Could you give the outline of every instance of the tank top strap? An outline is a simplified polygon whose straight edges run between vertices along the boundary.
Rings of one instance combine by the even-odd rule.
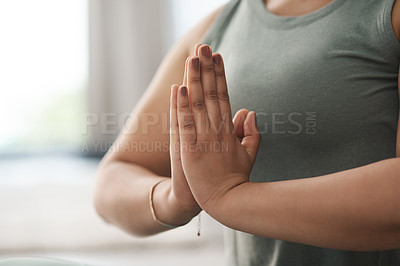
[[[230,0],[223,9],[214,22],[208,30],[202,42],[203,43],[210,45],[213,51],[217,51],[218,49],[218,45],[220,42],[224,32],[229,25],[229,23],[235,14],[238,7],[241,2],[241,0]]]

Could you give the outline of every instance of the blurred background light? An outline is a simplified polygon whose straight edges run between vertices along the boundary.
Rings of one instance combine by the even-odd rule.
[[[96,168],[106,149],[99,152],[83,152],[86,143],[112,142],[119,132],[107,136],[94,127],[87,135],[85,130],[88,114],[115,113],[116,119],[132,109],[146,88],[163,57],[173,44],[205,16],[228,0],[0,0],[0,215],[0,259],[11,256],[40,256],[53,257],[98,265],[126,266],[131,265],[202,265],[206,264],[221,265],[224,257],[221,226],[206,214],[202,216],[202,237],[197,237],[197,218],[181,228],[146,238],[131,237],[114,226],[107,225],[97,215],[92,204],[92,194]],[[134,50],[139,47],[141,54]]]

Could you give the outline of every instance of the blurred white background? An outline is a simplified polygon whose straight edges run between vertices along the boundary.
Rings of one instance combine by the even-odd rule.
[[[101,156],[117,134],[99,135],[99,128],[93,127],[87,132],[86,124],[89,114],[112,113],[117,118],[130,111],[146,88],[163,57],[174,42],[206,15],[228,0],[21,0],[0,0],[0,120],[0,258],[25,255],[55,257],[98,265],[194,265],[223,265],[223,248],[221,226],[203,212],[202,219],[202,237],[197,237],[197,218],[184,227],[147,238],[132,237],[105,223],[95,213],[91,201],[95,170]],[[102,147],[93,147],[92,143],[105,143]]]

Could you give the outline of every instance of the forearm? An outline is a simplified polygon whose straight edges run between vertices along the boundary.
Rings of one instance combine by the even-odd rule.
[[[400,171],[399,158],[382,161],[365,166],[318,177],[266,183],[254,183],[248,182],[235,187],[230,190],[213,206],[205,210],[214,218],[223,224],[234,229],[261,236],[329,248],[364,251],[400,248]]]
[[[400,157],[400,118],[399,120],[397,130],[396,146],[396,156],[399,157]],[[399,115],[400,113],[400,108],[399,110]],[[399,94],[400,96],[400,91]],[[399,102],[400,104],[400,99]],[[400,86],[399,87],[400,89]]]
[[[173,224],[182,224],[189,220],[193,217],[194,213],[186,213],[178,210],[170,196],[170,178],[159,176],[140,166],[125,162],[117,161],[112,161],[100,166],[97,181],[95,196],[95,202],[96,208],[99,214],[104,220],[117,226],[133,235],[140,236],[145,236],[152,235],[169,229],[154,221],[151,213],[149,199],[149,190],[157,181],[164,179],[168,180],[161,183],[155,187],[153,195],[154,208],[158,219],[166,223]]]

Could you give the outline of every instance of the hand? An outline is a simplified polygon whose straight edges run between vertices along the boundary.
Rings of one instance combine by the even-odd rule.
[[[170,107],[170,147],[171,171],[171,188],[169,197],[173,203],[173,205],[177,207],[179,211],[190,213],[193,213],[193,217],[197,215],[201,211],[201,207],[197,203],[190,189],[183,171],[181,161],[179,141],[179,131],[177,117],[177,95],[178,85],[172,85],[171,90]],[[187,83],[187,72],[189,57],[185,61],[185,69],[183,83],[186,87]],[[197,56],[198,47],[202,44],[195,45],[194,55]]]
[[[174,108],[170,108],[170,148],[171,170],[171,183],[170,198],[174,204],[179,210],[184,212],[193,213],[193,217],[201,211],[201,208],[195,200],[187,182],[182,166],[181,161],[179,141],[179,130],[177,116],[177,95],[178,85],[173,85],[171,88],[171,93],[170,106]],[[244,137],[244,131],[243,126],[249,111],[245,109],[241,109],[236,114],[233,120],[233,123],[236,129],[237,135],[241,141]],[[188,57],[185,63],[185,69],[183,81],[183,85],[187,86],[188,68],[188,64],[189,60],[197,58],[198,60],[198,50],[201,44],[197,44],[194,48],[194,57]]]
[[[191,57],[187,65],[187,86],[182,85],[176,94],[172,93],[171,97],[177,97],[177,106],[171,105],[171,112],[177,112],[180,143],[180,154],[184,173],[194,197],[199,205],[208,212],[232,188],[248,181],[251,170],[253,166],[259,145],[260,137],[256,124],[254,112],[248,112],[242,126],[237,121],[238,129],[236,130],[232,118],[222,58],[220,54],[212,54],[211,48],[207,45],[201,45],[199,49],[199,57]],[[247,110],[241,110],[237,116],[242,117]],[[201,64],[196,64],[198,59]]]

